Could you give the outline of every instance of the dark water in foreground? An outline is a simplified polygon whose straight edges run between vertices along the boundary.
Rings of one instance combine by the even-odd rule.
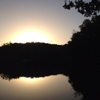
[[[34,78],[33,79],[31,78],[20,77],[19,79],[13,79],[9,81],[10,80],[5,80],[0,77],[0,100],[80,100],[80,97],[76,97],[75,99],[74,94],[75,92],[68,81],[68,77],[58,74],[60,75],[54,75],[46,77]]]

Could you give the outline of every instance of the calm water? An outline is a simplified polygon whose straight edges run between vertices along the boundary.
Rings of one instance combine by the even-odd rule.
[[[31,79],[31,78],[20,77],[19,79],[13,79],[9,81],[10,80],[5,80],[0,77],[0,100],[80,100],[80,98],[79,97],[75,98],[74,96],[74,92],[75,92],[71,86],[68,82],[68,77],[67,77],[63,75],[54,75],[56,76],[52,76],[36,78]]]

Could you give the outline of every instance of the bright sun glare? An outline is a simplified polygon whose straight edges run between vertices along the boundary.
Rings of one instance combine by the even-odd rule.
[[[33,77],[35,78],[25,77],[20,77],[20,81],[21,80],[24,82],[30,83],[35,82],[37,82],[43,78],[37,78]]]
[[[34,78],[29,78],[31,77],[28,78],[24,77],[20,77],[21,80],[26,81],[32,81],[36,79]]]
[[[29,30],[25,31],[18,33],[20,35],[17,35],[13,41],[14,42],[22,43],[31,42],[42,42],[49,43],[50,42],[46,35],[42,32],[41,32],[34,30]]]

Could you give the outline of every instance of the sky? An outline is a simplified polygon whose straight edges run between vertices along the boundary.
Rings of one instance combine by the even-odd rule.
[[[11,42],[23,42],[21,43],[30,42],[44,42],[54,44],[58,44],[62,45],[67,43],[70,39],[73,33],[73,30],[79,30],[79,25],[81,25],[84,20],[84,19],[88,19],[85,17],[76,11],[78,10],[73,9],[69,10],[65,10],[62,6],[64,5],[64,0],[0,0],[0,45]]]

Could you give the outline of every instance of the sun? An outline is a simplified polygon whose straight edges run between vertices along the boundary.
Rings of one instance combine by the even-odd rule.
[[[30,42],[40,42],[49,43],[50,41],[46,35],[42,32],[35,30],[28,30],[18,33],[18,35],[14,38],[13,42],[23,43]]]

